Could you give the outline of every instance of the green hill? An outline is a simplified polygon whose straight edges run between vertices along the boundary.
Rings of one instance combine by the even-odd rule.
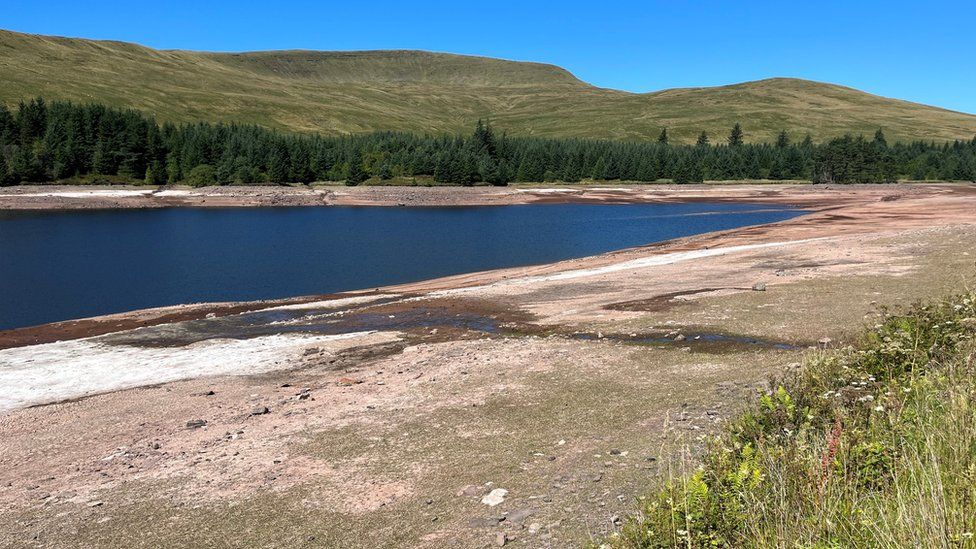
[[[719,87],[675,89],[641,95],[598,88],[581,81],[567,71],[551,65],[416,51],[328,52],[296,51],[221,53],[157,50],[128,43],[52,37],[0,31],[0,102],[13,103],[32,96],[97,102],[138,109],[155,115],[160,121],[244,121],[280,129],[331,134],[383,130],[422,132],[468,132],[478,118],[490,118],[497,128],[519,135],[629,139],[654,139],[666,125],[673,140],[691,142],[704,129],[714,140],[723,138],[735,122],[742,122],[748,141],[769,141],[783,128],[799,139],[808,132],[818,140],[850,132],[871,134],[881,126],[890,139],[968,139],[976,135],[976,116],[918,104],[875,96],[845,87],[795,79],[778,78]]]

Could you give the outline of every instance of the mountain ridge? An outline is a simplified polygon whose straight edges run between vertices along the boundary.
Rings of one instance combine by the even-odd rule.
[[[339,134],[386,130],[432,133],[467,132],[478,118],[489,118],[497,128],[513,135],[654,140],[665,126],[675,142],[692,142],[705,130],[713,141],[722,140],[734,123],[741,121],[748,141],[771,141],[782,129],[798,140],[808,133],[817,141],[848,133],[871,133],[882,127],[892,140],[938,140],[969,139],[976,135],[976,115],[871,94],[844,86],[789,77],[777,77],[712,87],[686,87],[639,93],[596,87],[557,65],[419,50],[200,52],[188,50],[160,50],[127,42],[37,35],[0,30],[0,68],[5,76],[0,86],[0,102],[11,104],[33,96],[108,104],[149,112],[162,121],[248,122],[282,130]]]

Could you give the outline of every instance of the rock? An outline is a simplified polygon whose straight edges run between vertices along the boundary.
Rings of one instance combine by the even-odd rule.
[[[459,490],[456,495],[459,497],[465,496],[470,497],[476,496],[482,493],[483,491],[482,487],[473,485],[468,485]]]
[[[481,499],[482,503],[489,506],[496,506],[504,502],[506,496],[508,492],[506,489],[500,488],[495,488]]]
[[[755,291],[762,292],[766,291],[766,286],[765,282],[757,282],[752,286],[752,290]]]
[[[613,525],[619,525],[621,521],[621,519],[618,515],[615,515],[611,516],[610,521]]]
[[[512,540],[515,538],[511,538],[503,532],[499,532],[496,536],[496,545],[502,547],[500,546],[505,546],[507,542]]]
[[[250,416],[264,415],[270,413],[269,407],[264,406],[255,406],[250,412]]]
[[[186,427],[190,429],[194,429],[203,427],[207,425],[207,421],[202,419],[194,419],[196,420],[191,420],[186,423]]]
[[[609,451],[610,456],[611,455],[620,455],[622,454],[621,450],[614,448]]]
[[[509,522],[515,525],[520,525],[529,517],[533,515],[535,511],[531,509],[517,509],[507,514],[506,517],[507,522]]]
[[[297,394],[297,398],[300,400],[306,400],[310,398],[311,396],[311,390],[308,388],[304,388]]]
[[[92,508],[96,507],[100,507],[104,505],[102,501],[93,501],[88,503],[88,507],[92,507]]]
[[[469,528],[492,528],[498,525],[500,521],[500,519],[496,517],[474,517],[469,519],[467,524]]]
[[[824,337],[820,339],[819,338],[818,342],[821,348],[825,349],[832,343],[832,339],[828,337]]]
[[[337,379],[336,384],[340,386],[350,386],[362,383],[362,381],[360,380],[347,377],[344,377]]]
[[[538,533],[542,529],[542,525],[541,524],[537,522],[532,522],[528,527],[528,532],[533,535]]]
[[[681,334],[679,334],[672,339],[676,342],[682,342],[686,340],[687,339],[685,335]]]

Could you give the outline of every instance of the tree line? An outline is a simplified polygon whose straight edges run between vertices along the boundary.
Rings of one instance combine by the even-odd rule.
[[[388,132],[343,136],[288,134],[248,124],[161,124],[137,111],[37,98],[19,104],[14,110],[0,104],[0,185],[56,181],[103,176],[151,184],[182,183],[194,185],[344,181],[351,186],[369,180],[422,176],[440,183],[505,185],[510,182],[578,182],[584,180],[670,181],[681,183],[709,180],[806,180],[829,183],[878,183],[900,179],[976,181],[976,141],[888,143],[880,128],[872,139],[848,135],[816,145],[808,135],[796,142],[784,129],[774,143],[746,143],[743,128],[738,124],[716,139],[702,131],[695,145],[670,144],[667,128],[652,142],[516,137],[496,133],[490,125],[479,121],[471,135],[445,136]]]

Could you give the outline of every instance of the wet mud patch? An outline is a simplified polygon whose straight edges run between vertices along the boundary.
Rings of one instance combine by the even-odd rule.
[[[644,299],[612,303],[605,306],[603,309],[619,311],[646,312],[661,312],[669,310],[677,306],[690,303],[676,298],[702,294],[725,290],[748,290],[751,288],[737,287],[708,287],[703,288],[671,292]]]
[[[458,298],[411,299],[400,296],[364,305],[338,309],[333,307],[311,308],[274,308],[225,317],[199,319],[151,327],[105,336],[102,340],[105,344],[150,347],[180,347],[211,339],[247,339],[280,334],[335,335],[372,332],[400,332],[411,338],[419,338],[426,341],[462,338],[474,334],[480,335],[500,333],[505,325],[531,321],[533,315],[507,305],[490,301]]]
[[[580,332],[569,335],[572,339],[595,341],[614,341],[632,345],[687,348],[692,351],[719,354],[752,350],[767,350],[798,351],[807,349],[810,345],[801,345],[779,340],[716,332],[690,331],[691,332],[671,333],[660,332],[642,334],[638,333],[624,334]]]
[[[617,342],[629,345],[655,347],[669,349],[686,349],[690,351],[718,354],[760,350],[787,351],[801,351],[810,348],[813,344],[714,331],[703,328],[687,328],[680,330],[623,333],[594,331],[570,331],[565,328],[557,326],[527,325],[509,325],[506,330],[508,335],[527,335],[539,337],[561,337],[575,340]]]

